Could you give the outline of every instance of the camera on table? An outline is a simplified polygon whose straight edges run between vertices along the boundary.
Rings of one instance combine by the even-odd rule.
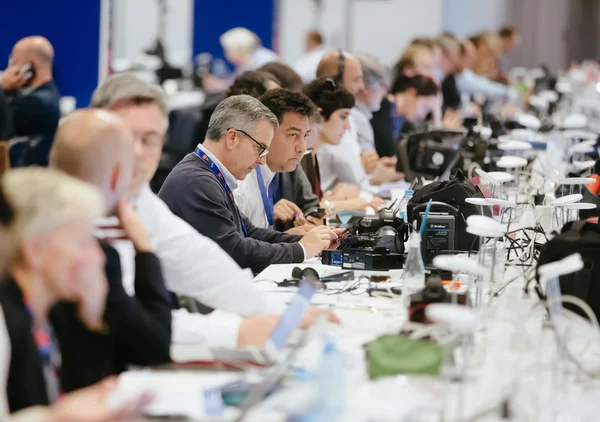
[[[345,232],[340,241],[340,249],[354,249],[358,248],[367,249],[378,249],[382,248],[389,252],[398,253],[404,253],[404,243],[407,239],[409,229],[407,223],[402,219],[397,216],[398,210],[394,203],[391,206],[380,210],[378,214],[374,216],[370,216],[360,217],[350,221],[352,224]]]
[[[410,298],[410,303],[409,320],[412,322],[427,323],[427,320],[425,316],[425,309],[429,304],[436,303],[456,303],[460,305],[468,305],[468,298],[466,294],[452,293],[448,292],[444,287],[442,283],[442,278],[438,275],[432,275],[427,278],[425,287],[418,292],[411,295]]]

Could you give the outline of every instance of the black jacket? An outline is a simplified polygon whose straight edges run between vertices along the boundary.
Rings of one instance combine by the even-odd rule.
[[[20,91],[5,92],[8,98],[12,119],[13,137],[25,137],[29,139],[22,149],[11,151],[11,166],[27,166],[32,165],[47,166],[52,142],[61,116],[59,103],[60,95],[53,81],[50,81],[24,94]]]
[[[374,134],[376,152],[381,157],[391,157],[396,155],[396,148],[398,139],[394,139],[394,127],[392,115],[392,104],[385,96],[382,101],[380,109],[377,111],[373,112],[373,116],[370,121]]]
[[[443,80],[442,84],[443,104],[444,110],[449,108],[454,110],[458,110],[461,105],[461,96],[456,84],[455,74],[450,74]]]
[[[32,332],[33,323],[31,315],[26,309],[21,291],[15,281],[9,277],[0,282],[0,302],[5,318],[6,325],[11,344],[11,353],[8,377],[6,388],[9,409],[11,413],[31,406],[48,404],[48,398],[41,360]]]
[[[312,208],[318,207],[320,203],[319,197],[314,194],[310,182],[301,165],[299,163],[295,170],[290,172],[281,173],[280,179],[281,195],[281,199],[286,199],[295,204],[305,213]],[[293,222],[285,223],[278,221],[274,221],[274,228],[279,231],[284,231],[293,227]]]
[[[94,384],[107,376],[122,373],[130,365],[144,366],[168,363],[170,359],[172,297],[165,287],[159,260],[153,253],[137,253],[135,260],[135,296],[131,297],[125,292],[122,282],[120,260],[117,250],[104,242],[100,243],[106,255],[106,273],[109,284],[109,289],[104,320],[107,328],[104,333],[98,333],[87,330],[77,317],[75,304],[60,303],[51,311],[51,321],[60,346],[62,361],[61,372],[61,389],[66,392]]]
[[[243,268],[251,268],[253,272],[258,273],[273,263],[298,263],[304,261],[304,254],[301,246],[297,243],[302,236],[293,236],[273,230],[257,228],[244,216],[244,221],[248,236],[244,236],[240,219],[240,213],[233,198],[229,196],[219,180],[207,164],[194,154],[188,154],[173,170],[166,179],[159,193],[159,197],[167,204],[173,213],[187,222],[202,234],[212,239],[223,249]]]

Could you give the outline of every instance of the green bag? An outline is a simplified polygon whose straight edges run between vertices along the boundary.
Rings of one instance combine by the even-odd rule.
[[[418,374],[437,375],[439,374],[444,352],[442,346],[425,341],[408,339],[407,337],[395,335],[384,335],[370,342],[365,345],[367,365],[369,376],[372,379],[382,376],[389,376],[403,374]]]

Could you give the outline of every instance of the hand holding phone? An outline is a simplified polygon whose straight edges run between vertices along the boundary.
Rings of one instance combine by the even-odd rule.
[[[30,85],[35,75],[35,69],[32,63],[28,63],[23,65],[10,64],[2,74],[2,89],[6,91],[11,91]]]

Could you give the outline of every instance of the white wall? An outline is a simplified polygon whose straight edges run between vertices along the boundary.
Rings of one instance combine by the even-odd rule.
[[[140,52],[154,45],[157,36],[158,24],[158,0],[113,0],[113,58],[133,58]],[[193,0],[167,0],[168,11],[166,24],[165,47],[169,53],[191,57],[192,51],[192,42]]]
[[[410,39],[418,35],[436,35],[443,30],[444,0],[323,0],[323,10],[320,29],[326,38],[329,48],[346,48],[354,52],[368,52],[377,56],[389,63],[394,62]],[[314,10],[314,2],[310,0],[280,0],[279,52],[285,62],[292,62],[303,53],[304,34],[315,27]],[[346,33],[346,21],[350,12],[354,22]]]
[[[482,30],[490,30],[494,31],[498,29],[502,26],[510,23],[511,15],[510,11],[511,3],[509,0],[445,0],[444,29],[451,32],[460,37],[468,36],[476,33]]]

